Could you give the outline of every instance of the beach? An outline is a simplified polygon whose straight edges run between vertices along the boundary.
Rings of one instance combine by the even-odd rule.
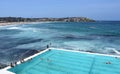
[[[27,24],[33,24],[42,23],[44,22],[7,22],[3,23],[0,23],[0,26],[5,26],[10,25],[14,25]]]

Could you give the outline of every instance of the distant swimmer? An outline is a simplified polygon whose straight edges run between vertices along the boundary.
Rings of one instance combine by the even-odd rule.
[[[51,51],[51,49],[48,50]]]
[[[43,58],[40,58],[40,60],[43,60]]]
[[[59,54],[62,54],[60,51]]]
[[[120,59],[120,57],[115,57],[116,59]]]
[[[108,61],[107,63],[106,61],[106,64],[110,64],[112,63]]]
[[[33,58],[29,59],[32,60],[32,59]]]
[[[48,58],[47,57],[47,62],[51,62],[52,61]]]

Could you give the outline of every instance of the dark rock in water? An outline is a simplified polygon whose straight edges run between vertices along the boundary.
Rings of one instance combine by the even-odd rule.
[[[0,69],[2,69],[6,67],[7,67],[7,65],[0,63]]]

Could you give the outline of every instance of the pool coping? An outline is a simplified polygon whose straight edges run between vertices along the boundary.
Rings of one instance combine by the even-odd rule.
[[[105,56],[113,57],[117,57],[120,58],[120,55],[118,55],[106,54],[96,53],[88,52],[77,50],[70,50],[62,48],[49,48],[55,50],[60,50],[64,51],[73,52],[81,53],[94,55]]]
[[[85,52],[77,50],[70,50],[62,48],[50,48],[46,49],[40,52],[29,57],[23,60],[26,61],[24,62],[29,61],[29,59],[33,58],[43,53],[44,53],[50,49],[54,50],[58,50],[70,52],[73,52],[87,54],[96,55],[103,56],[116,57],[120,58],[120,56],[116,55],[103,54],[97,53]],[[0,73],[7,74],[16,74],[7,70],[11,68],[13,68],[9,66],[0,70]],[[17,61],[17,65],[21,64],[20,60],[18,63]]]

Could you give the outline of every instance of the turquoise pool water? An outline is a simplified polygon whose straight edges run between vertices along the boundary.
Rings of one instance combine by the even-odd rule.
[[[116,58],[112,57],[104,56],[95,55],[82,53],[73,52],[58,50],[50,50],[52,51],[48,51],[40,55],[39,55],[31,60],[23,63],[14,67],[8,70],[17,74],[120,74],[120,58]],[[110,64],[106,64],[107,61],[108,63],[108,61],[112,63]]]

